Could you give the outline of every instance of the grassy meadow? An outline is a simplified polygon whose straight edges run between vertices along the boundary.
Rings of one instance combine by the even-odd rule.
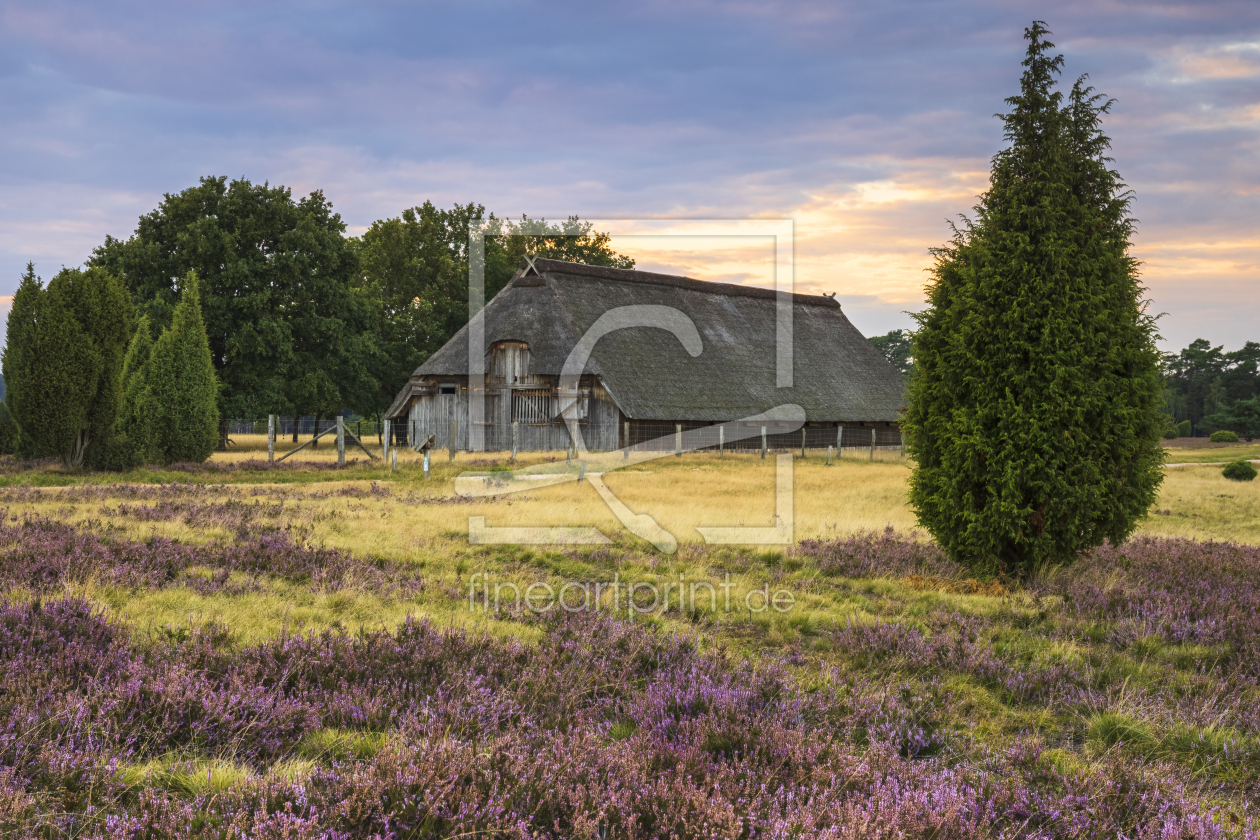
[[[470,498],[454,492],[459,473],[564,472],[564,455],[434,454],[428,479],[415,452],[400,451],[397,471],[351,447],[343,470],[329,444],[268,468],[264,440],[244,437],[206,464],[144,469],[122,476],[64,472],[57,466],[6,463],[0,472],[1,650],[9,678],[0,706],[13,737],[0,740],[0,828],[10,836],[547,837],[1148,836],[1172,826],[1185,837],[1255,836],[1260,781],[1260,482],[1230,482],[1204,460],[1260,458],[1260,445],[1172,450],[1161,496],[1129,545],[1103,548],[1070,567],[1044,569],[1029,581],[975,581],[918,532],[904,496],[910,465],[895,451],[850,450],[829,466],[819,452],[793,461],[794,542],[771,546],[706,545],[696,527],[774,525],[776,460],[752,455],[672,454],[601,474],[602,482],[635,514],[646,514],[679,539],[678,551],[665,555],[624,528],[589,482],[512,481],[496,496]],[[470,545],[470,516],[493,528],[596,526],[610,540],[604,545]],[[531,611],[511,594],[541,584],[587,598],[585,611]],[[643,586],[632,609],[607,587]],[[789,609],[762,607],[773,592],[789,593]]]

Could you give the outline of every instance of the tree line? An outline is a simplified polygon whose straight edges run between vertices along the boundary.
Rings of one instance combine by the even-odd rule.
[[[166,196],[125,241],[107,236],[82,268],[64,269],[44,287],[29,265],[11,309],[3,367],[7,391],[0,415],[0,449],[26,456],[58,457],[67,465],[122,470],[140,463],[203,460],[226,438],[226,420],[277,415],[327,417],[348,409],[363,415],[380,414],[414,370],[468,321],[469,231],[484,229],[485,300],[502,290],[525,254],[631,269],[634,260],[611,251],[609,237],[575,216],[561,222],[501,219],[472,202],[442,211],[429,202],[372,224],[361,236],[347,236],[344,222],[319,190],[296,200],[288,188],[206,176],[197,186]],[[186,400],[163,401],[194,386],[210,394],[209,405],[195,408],[196,418],[177,414]],[[211,378],[190,359],[198,330]],[[212,416],[214,435],[203,431]]]
[[[1198,339],[1179,352],[1162,354],[1160,361],[1165,419],[1165,437],[1204,435],[1220,430],[1232,431],[1249,440],[1260,437],[1260,343],[1248,342],[1238,351],[1223,352],[1223,346],[1213,347],[1207,339]],[[914,375],[913,331],[899,329],[868,339],[909,384]]]
[[[1164,384],[1164,406],[1172,424],[1181,424],[1181,432],[1200,435],[1219,430],[1233,431],[1249,440],[1260,436],[1260,343],[1248,341],[1237,351],[1223,352],[1223,346],[1213,347],[1207,339],[1197,339],[1180,352],[1167,354],[1163,358]]]
[[[143,464],[206,460],[218,440],[217,377],[210,358],[196,271],[190,271],[182,278],[169,323],[155,340],[146,314],[137,318],[131,296],[117,276],[98,267],[63,269],[45,286],[28,262],[8,318],[7,343],[1,360],[6,389],[0,420],[0,448],[25,457],[57,457],[66,467],[123,470]]]

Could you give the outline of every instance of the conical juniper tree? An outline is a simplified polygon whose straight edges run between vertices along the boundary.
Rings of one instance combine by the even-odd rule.
[[[23,437],[18,417],[29,425],[44,420],[40,410],[37,382],[43,372],[39,370],[39,326],[43,323],[44,291],[41,279],[35,275],[33,263],[28,263],[27,270],[22,276],[7,319],[6,345],[3,351],[2,365],[6,386],[5,402],[14,430],[14,451],[24,455],[34,455],[37,450],[29,432]]]
[[[1028,45],[1019,95],[1007,99],[1011,112],[1002,116],[1008,147],[994,156],[990,187],[949,244],[936,250],[928,307],[919,317],[914,349],[915,371],[904,427],[916,464],[909,497],[920,522],[952,556],[986,572],[1026,573],[1041,563],[1068,561],[1085,548],[1125,539],[1152,504],[1162,478],[1161,389],[1154,321],[1144,310],[1136,262],[1129,254],[1131,194],[1113,169],[1099,121],[1112,105],[1078,79],[1065,102],[1055,83],[1064,59],[1051,55],[1045,24],[1036,21],[1025,33]]]
[[[155,460],[151,423],[151,390],[148,385],[148,370],[154,344],[148,315],[141,315],[126,353],[122,373],[122,403],[118,414],[117,427],[119,436],[127,442],[130,463],[135,466]]]
[[[19,449],[34,454],[59,457],[66,467],[77,468],[86,464],[99,468],[112,468],[116,453],[114,427],[120,399],[121,372],[133,311],[130,297],[117,277],[100,268],[61,270],[44,289],[29,265],[11,309],[3,368],[9,390],[7,401],[20,436]]]
[[[144,375],[148,393],[145,403],[150,407],[150,439],[155,457],[162,463],[185,462],[199,463],[210,457],[219,440],[218,383],[200,305],[200,285],[196,271],[190,271],[183,280],[179,301],[174,310],[171,324],[154,344]]]

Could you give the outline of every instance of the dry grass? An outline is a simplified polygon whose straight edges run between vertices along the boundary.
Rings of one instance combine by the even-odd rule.
[[[298,488],[258,483],[247,489],[295,499],[277,525],[295,527],[319,544],[403,560],[435,560],[468,552],[469,517],[484,517],[488,527],[594,526],[620,543],[646,551],[651,547],[629,534],[589,484],[572,482],[487,498],[465,499],[455,496],[454,479],[460,472],[508,467],[506,455],[460,453],[452,463],[443,452],[433,459],[432,480],[424,481],[419,455],[405,450],[396,475],[382,474],[380,486],[391,489],[390,498],[353,499],[330,495],[339,488],[371,486],[364,469],[311,477]],[[696,526],[769,526],[775,524],[774,462],[751,455],[731,455],[721,458],[705,453],[663,458],[603,475],[604,482],[632,512],[649,515],[686,545],[703,543]],[[812,455],[794,463],[795,538],[842,536],[863,531],[914,530],[917,522],[905,499],[909,465],[891,453],[880,453],[874,462],[858,457],[824,467],[822,458]],[[1169,468],[1158,502],[1138,533],[1260,543],[1260,482],[1235,482],[1224,479],[1218,466]],[[231,538],[229,528],[191,528],[179,522],[143,523],[117,519],[112,523],[134,537],[154,533],[188,541]],[[49,517],[79,521],[101,517],[110,504],[64,505],[50,492],[42,502],[24,507]],[[519,465],[545,463],[556,458],[554,454],[521,457]],[[230,485],[224,485],[224,494],[238,492]]]
[[[267,436],[263,434],[249,435],[230,435],[232,443],[227,451],[214,453],[211,460],[218,462],[229,463],[247,460],[265,459],[267,452]],[[308,446],[292,457],[301,460],[336,462],[336,444],[335,433],[326,435],[318,440],[315,445]],[[275,446],[275,456],[279,458],[309,442],[311,435],[300,435],[297,443],[293,442],[291,436],[278,437]],[[357,458],[361,460],[367,458],[363,451],[346,437],[346,460]],[[378,457],[382,455],[382,447],[375,436],[365,436],[363,441],[369,452]],[[400,457],[412,451],[405,448],[399,452]],[[349,432],[353,433],[353,427],[348,427]]]
[[[648,514],[680,539],[679,553],[667,557],[627,532],[589,484],[572,482],[488,498],[466,499],[454,495],[454,479],[462,472],[508,467],[506,456],[459,454],[453,462],[438,452],[431,480],[424,480],[417,454],[403,450],[398,474],[363,465],[334,473],[304,471],[301,484],[218,484],[196,501],[233,498],[282,510],[258,518],[260,528],[286,528],[309,543],[383,557],[418,568],[425,579],[424,591],[413,597],[397,598],[351,587],[326,592],[275,580],[260,590],[204,597],[182,586],[145,593],[88,586],[81,591],[142,625],[182,624],[210,619],[224,622],[243,638],[264,638],[287,628],[394,626],[408,615],[424,615],[440,623],[477,624],[498,632],[530,635],[529,628],[468,607],[468,580],[479,571],[495,582],[526,587],[533,582],[622,579],[662,584],[679,578],[716,583],[729,571],[734,602],[770,583],[790,589],[799,599],[791,616],[734,614],[715,619],[746,624],[746,632],[770,639],[792,637],[795,627],[878,614],[894,601],[919,611],[945,597],[963,613],[985,613],[1006,590],[933,580],[873,581],[841,585],[819,578],[816,569],[786,562],[784,551],[770,547],[706,553],[697,526],[770,526],[774,516],[775,461],[751,455],[718,457],[707,453],[664,458],[604,474],[604,482],[635,514]],[[873,463],[862,456],[827,466],[815,454],[794,463],[795,538],[844,536],[861,531],[914,530],[916,522],[905,500],[909,463],[882,452]],[[1224,480],[1219,467],[1170,468],[1158,502],[1138,533],[1260,543],[1260,482],[1241,483]],[[29,512],[137,538],[160,534],[186,542],[231,541],[238,536],[231,523],[191,525],[182,520],[148,522],[115,515],[120,498],[77,503],[51,487],[32,500],[6,503],[11,516]],[[469,545],[469,517],[482,516],[489,527],[595,526],[615,541],[614,551],[601,555],[597,547]],[[333,494],[351,488],[370,489],[372,475],[389,494],[356,498]],[[518,464],[555,462],[561,470],[564,456],[533,454]],[[203,480],[229,482],[239,476],[235,473],[203,476]],[[336,457],[327,447],[317,457]]]
[[[1178,439],[1187,442],[1191,440],[1202,441],[1201,443],[1165,447],[1166,463],[1172,464],[1187,463],[1224,462],[1240,459],[1260,459],[1260,442],[1250,443],[1212,443],[1204,439]]]
[[[1260,481],[1240,482],[1224,479],[1221,466],[1190,466],[1169,469],[1157,503],[1139,529],[1139,533],[1200,539],[1229,540],[1250,544],[1260,544]]]
[[[419,457],[409,451],[399,459],[399,473],[380,485],[392,490],[389,499],[355,499],[330,495],[348,487],[368,488],[372,483],[350,471],[316,478],[299,486],[252,484],[247,493],[268,493],[255,501],[272,502],[276,498],[295,498],[280,524],[298,527],[324,545],[397,558],[449,553],[451,542],[466,542],[470,517],[483,516],[488,527],[594,526],[613,538],[633,540],[590,484],[573,482],[541,487],[526,486],[524,491],[488,498],[466,499],[456,496],[453,481],[460,472],[486,469],[488,461],[506,465],[506,457],[459,455],[450,463],[443,452],[433,463],[432,480],[424,481]],[[775,460],[749,455],[688,454],[681,458],[669,457],[603,475],[606,485],[635,513],[648,514],[683,543],[702,542],[695,526],[772,526],[775,518]],[[904,502],[909,468],[891,453],[881,453],[874,462],[855,458],[824,467],[822,458],[812,456],[794,463],[794,513],[796,538],[833,536],[887,528],[913,530],[914,516]],[[154,533],[183,540],[201,541],[231,536],[227,528],[189,528],[178,522],[134,522],[123,520],[113,522],[134,537]],[[77,521],[102,517],[112,503],[64,505],[53,490],[28,509],[46,516]],[[519,464],[546,463],[555,455],[522,458]],[[224,484],[224,496],[237,493],[237,488]],[[227,476],[210,477],[222,482]]]

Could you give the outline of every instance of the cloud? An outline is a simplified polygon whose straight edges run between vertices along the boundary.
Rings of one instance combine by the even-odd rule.
[[[319,4],[72,2],[0,2],[0,292],[11,291],[29,258],[44,276],[82,261],[106,234],[125,236],[163,197],[213,173],[286,184],[299,194],[322,188],[354,232],[414,204],[477,201],[499,214],[625,218],[794,218],[797,232],[797,284],[804,289],[836,292],[890,324],[900,309],[920,307],[930,248],[948,240],[947,220],[968,211],[986,185],[989,159],[1002,145],[1001,124],[992,116],[1017,89],[1022,29],[1044,9],[1032,2],[733,2],[678,0],[621,5],[515,2]],[[1118,100],[1107,120],[1117,166],[1135,191],[1136,253],[1172,338],[1210,330],[1218,343],[1258,337],[1236,316],[1256,304],[1259,245],[1252,232],[1260,207],[1260,4],[1230,1],[1211,3],[1070,0],[1054,7],[1053,39],[1067,58],[1065,80],[1088,71],[1091,83]],[[763,283],[768,269],[750,247],[681,249],[637,243],[640,263],[718,279]]]

